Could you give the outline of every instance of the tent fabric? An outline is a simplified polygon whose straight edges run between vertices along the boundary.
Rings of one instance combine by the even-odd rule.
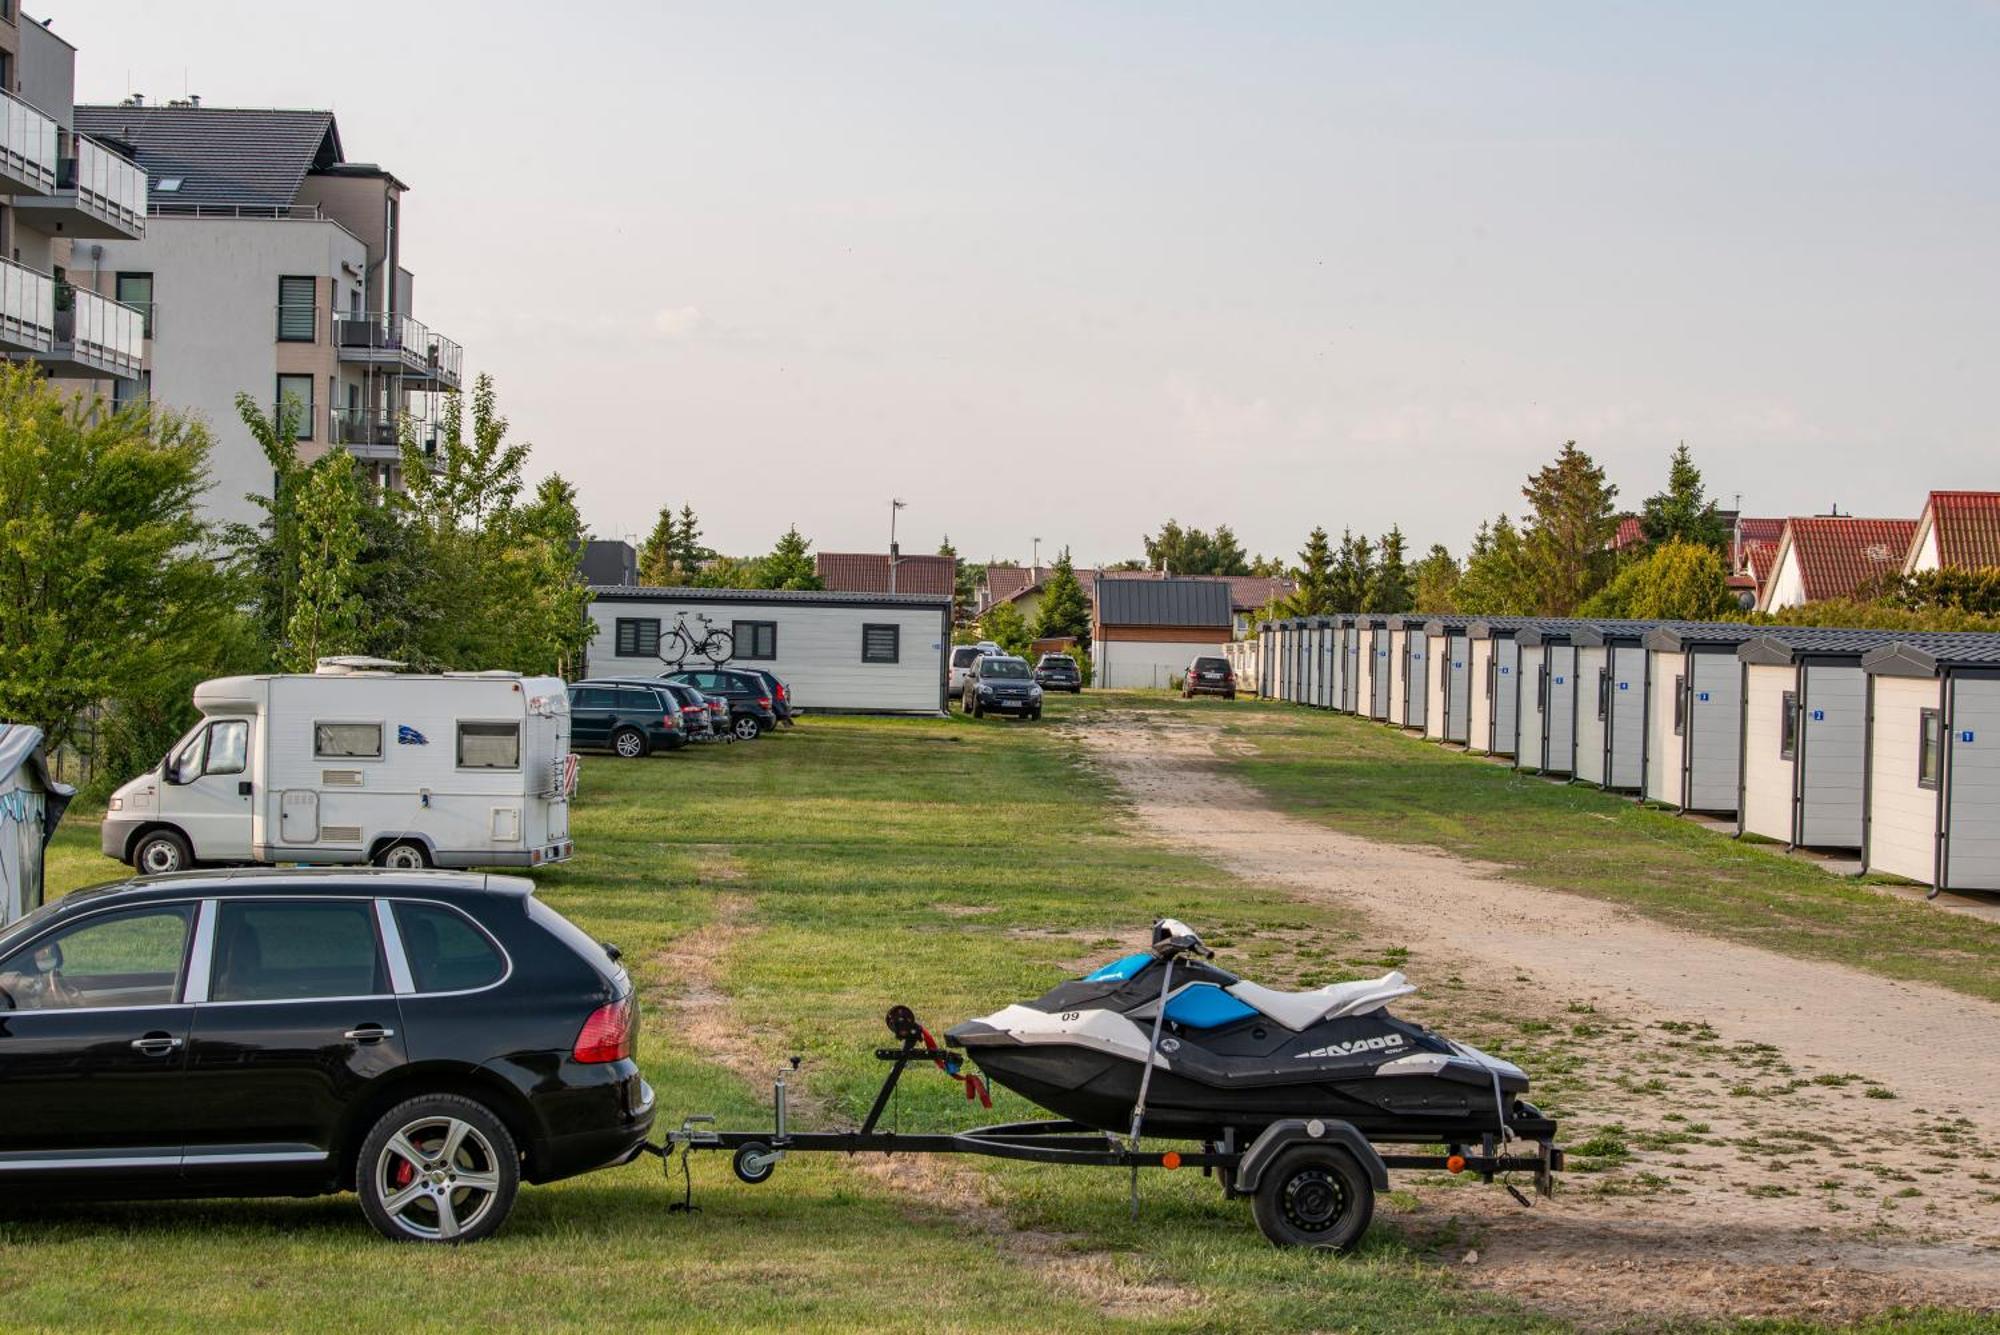
[[[56,781],[47,766],[42,747],[45,736],[40,729],[28,725],[0,723],[0,784],[5,784],[23,767],[30,769],[46,791],[43,842],[45,847],[63,813],[75,795],[74,788]]]

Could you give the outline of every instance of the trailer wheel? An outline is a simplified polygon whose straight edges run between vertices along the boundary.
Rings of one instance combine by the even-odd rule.
[[[160,874],[187,870],[195,864],[188,841],[178,831],[163,828],[150,831],[141,837],[132,850],[131,866],[143,874]]]
[[[1253,1200],[1253,1216],[1264,1235],[1276,1245],[1307,1247],[1338,1252],[1349,1251],[1366,1231],[1372,1217],[1374,1191],[1366,1172],[1347,1150],[1329,1146],[1300,1145],[1283,1153],[1264,1170]]]
[[[732,1157],[732,1169],[736,1176],[746,1184],[757,1185],[770,1179],[778,1162],[771,1147],[760,1142],[749,1142],[739,1147]]]
[[[395,842],[382,849],[374,859],[375,865],[382,868],[398,870],[420,870],[430,868],[431,862],[427,851],[421,843],[405,840]]]

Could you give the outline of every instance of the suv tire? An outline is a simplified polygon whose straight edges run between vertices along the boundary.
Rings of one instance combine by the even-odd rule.
[[[610,740],[612,749],[620,758],[633,759],[642,758],[648,754],[650,747],[643,733],[631,727],[622,727],[613,732]]]
[[[161,828],[146,832],[132,847],[131,864],[138,873],[150,875],[188,870],[194,866],[192,850],[186,838],[175,829]]]
[[[462,1243],[478,1241],[498,1230],[509,1216],[520,1187],[520,1160],[515,1141],[503,1122],[485,1105],[459,1095],[437,1094],[405,1100],[380,1116],[364,1140],[355,1167],[356,1189],[369,1224],[393,1241]]]
[[[734,736],[741,741],[750,741],[758,739],[764,731],[763,723],[756,715],[744,714],[734,719],[731,726]]]

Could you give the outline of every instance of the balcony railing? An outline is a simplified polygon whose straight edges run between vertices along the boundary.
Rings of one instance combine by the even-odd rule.
[[[137,378],[142,365],[145,317],[141,311],[90,290],[62,284],[56,292],[55,341],[70,360],[115,375]]]
[[[402,434],[405,428],[426,457],[435,456],[438,443],[437,422],[418,419],[407,414],[383,409],[336,407],[329,412],[331,443],[348,449],[358,457],[399,459]]]
[[[443,388],[457,388],[462,378],[462,348],[455,342],[432,331],[412,317],[388,312],[336,312],[332,313],[335,344],[342,354],[351,354],[353,359],[393,365]]]
[[[46,353],[53,346],[55,335],[55,284],[52,277],[13,261],[0,259],[0,343],[10,352]]]
[[[0,92],[0,173],[21,189],[33,194],[46,194],[56,188],[60,156],[58,147],[59,129],[57,122],[29,104],[5,92]]]
[[[74,189],[83,207],[137,238],[143,237],[148,198],[148,176],[143,168],[83,135],[63,131],[64,147],[69,151],[59,160],[57,189]]]

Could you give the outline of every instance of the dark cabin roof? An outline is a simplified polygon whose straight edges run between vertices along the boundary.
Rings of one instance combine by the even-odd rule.
[[[1096,583],[1095,602],[1098,624],[1105,626],[1151,626],[1229,628],[1234,622],[1230,587],[1226,582],[1196,579],[1124,580],[1101,578]]]
[[[1860,665],[1871,674],[1917,677],[1930,677],[1958,668],[2000,669],[2000,634],[1985,632],[1952,632],[1901,636],[1864,654]]]
[[[1720,649],[1733,649],[1758,635],[1760,628],[1743,623],[1676,622],[1662,625],[1647,633],[1643,642],[1648,649],[1669,652],[1679,652],[1699,647],[1714,647]]]
[[[1864,654],[1885,644],[1909,638],[1908,633],[1879,630],[1821,627],[1764,626],[1755,628],[1756,634],[1738,647],[1737,656],[1745,664],[1789,666],[1804,658],[1827,658],[1850,659],[1857,663]]]
[[[344,162],[335,118],[329,111],[204,107],[78,105],[74,110],[77,130],[124,147],[150,174],[150,204],[168,212],[179,206],[222,206],[277,210],[293,205],[308,172],[333,170]],[[178,179],[183,183],[175,190],[162,189],[163,183]]]

